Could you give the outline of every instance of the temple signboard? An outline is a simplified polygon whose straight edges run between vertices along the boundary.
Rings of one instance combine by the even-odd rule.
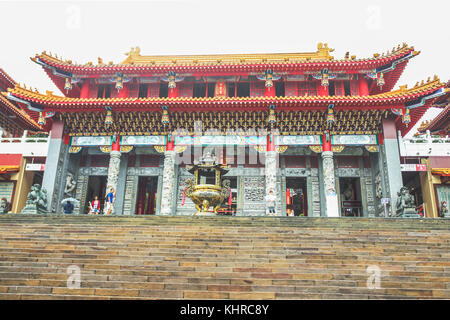
[[[427,168],[425,164],[400,164],[401,171],[427,171]]]
[[[299,135],[295,136],[278,136],[276,140],[276,144],[279,145],[319,145],[321,144],[320,140],[320,136],[316,135],[310,135],[304,136]]]
[[[376,135],[336,135],[332,136],[332,144],[337,145],[375,145],[377,144],[377,140]]]

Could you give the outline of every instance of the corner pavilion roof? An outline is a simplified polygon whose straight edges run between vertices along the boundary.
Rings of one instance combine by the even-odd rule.
[[[405,43],[384,54],[375,53],[372,58],[358,59],[349,53],[344,59],[336,60],[329,53],[335,51],[326,44],[319,43],[317,52],[295,53],[248,54],[187,55],[147,56],[141,56],[139,47],[133,48],[126,54],[127,58],[121,63],[105,62],[99,57],[97,66],[91,62],[80,64],[54,56],[44,51],[30,59],[43,66],[50,77],[64,93],[64,77],[74,76],[81,77],[111,75],[118,72],[130,75],[144,75],[148,76],[165,75],[171,70],[179,74],[187,74],[195,76],[200,76],[206,74],[263,74],[269,68],[279,74],[301,74],[316,73],[325,68],[334,73],[367,73],[380,70],[386,67],[390,70],[384,74],[385,84],[381,90],[376,86],[372,89],[372,93],[378,93],[390,91],[394,87],[409,59],[421,53]]]
[[[7,99],[4,95],[0,95],[0,126],[2,126],[6,129],[20,128],[21,130],[25,129],[38,131],[43,129],[42,127],[36,123],[36,121],[25,111],[21,109],[13,103]],[[18,85],[4,70],[0,68],[0,85],[5,88],[10,89],[15,87]]]

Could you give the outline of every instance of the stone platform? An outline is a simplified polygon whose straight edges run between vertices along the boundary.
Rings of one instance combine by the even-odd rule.
[[[450,299],[450,219],[336,218],[270,217],[238,217],[152,216],[142,217],[65,215],[61,216],[45,216],[11,214],[0,216],[0,299],[412,299]],[[80,269],[80,289],[67,288],[68,268],[74,266]],[[375,289],[368,280],[372,274],[366,271],[370,265],[380,269],[380,284]]]

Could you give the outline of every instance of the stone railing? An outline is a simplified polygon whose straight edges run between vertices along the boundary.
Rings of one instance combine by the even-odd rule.
[[[34,136],[29,136],[28,132],[25,130],[22,137],[6,138],[0,138],[0,153],[21,154],[25,157],[46,157],[48,152],[49,136],[40,137]]]
[[[398,137],[400,153],[401,157],[411,157],[446,156],[450,156],[450,136],[442,137],[433,137],[428,130],[426,134],[418,136],[411,138],[402,138],[400,132],[398,133]]]

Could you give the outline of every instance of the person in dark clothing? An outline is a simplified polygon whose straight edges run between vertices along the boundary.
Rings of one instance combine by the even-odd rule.
[[[66,214],[71,214],[74,208],[74,205],[69,201],[67,201],[64,205],[63,207],[65,215]]]

